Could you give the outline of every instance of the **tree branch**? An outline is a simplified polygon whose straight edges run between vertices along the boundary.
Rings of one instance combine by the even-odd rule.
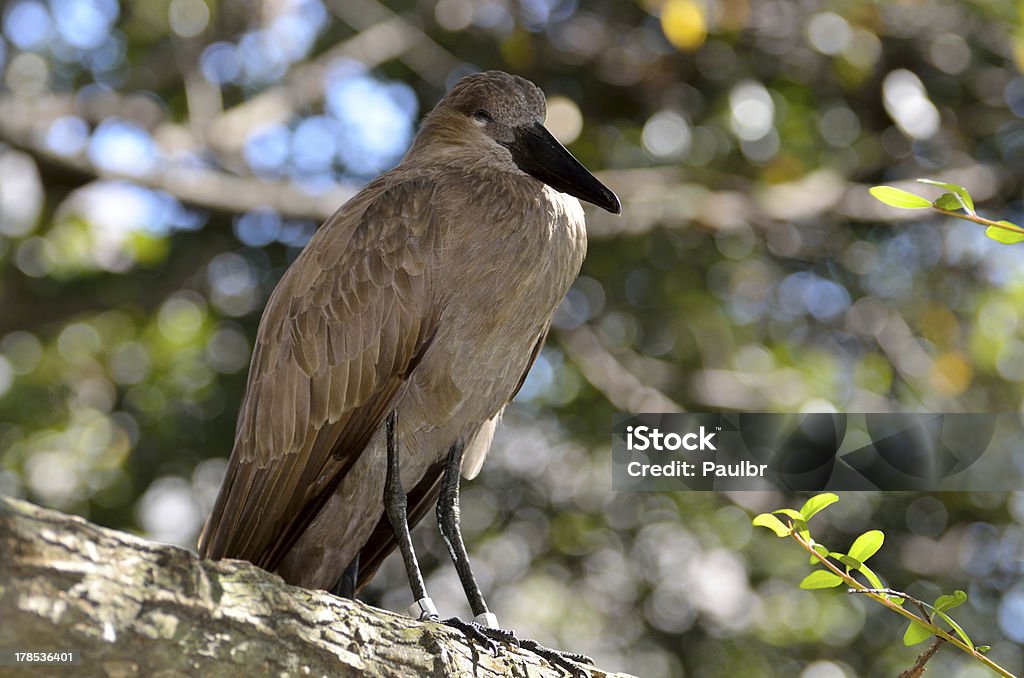
[[[564,674],[535,655],[517,648],[505,647],[494,657],[485,648],[468,645],[463,635],[439,624],[425,623],[328,594],[286,585],[280,578],[243,561],[201,561],[191,552],[93,525],[81,518],[43,509],[23,501],[0,497],[0,650],[79,650],[76,676],[147,675],[200,675],[207,677],[250,675],[389,675],[560,676]],[[613,675],[593,668],[594,678]]]
[[[645,383],[620,363],[602,344],[598,335],[585,324],[571,330],[556,330],[556,335],[564,350],[590,384],[602,393],[617,409],[627,412],[681,412],[685,409],[657,389]]]
[[[617,191],[624,203],[621,217],[590,209],[587,225],[588,237],[598,240],[645,233],[657,226],[674,229],[696,226],[715,231],[727,231],[753,222],[762,226],[819,218],[827,214],[839,219],[876,223],[901,222],[921,218],[911,210],[893,210],[868,195],[869,186],[850,181],[832,170],[819,170],[791,182],[761,187],[733,178],[739,189],[711,190],[696,182],[686,181],[679,167],[666,167],[607,170],[596,176]],[[178,166],[170,162],[143,176],[129,176],[98,168],[84,152],[73,156],[61,155],[47,148],[42,134],[55,119],[71,111],[81,115],[72,99],[53,97],[28,100],[0,94],[0,139],[32,156],[47,173],[64,173],[74,187],[98,179],[119,179],[166,192],[190,206],[226,214],[240,214],[260,205],[272,208],[286,217],[324,220],[355,193],[358,187],[350,182],[313,195],[291,182],[236,175],[212,168]],[[228,138],[235,132],[272,119],[283,109],[285,95],[294,96],[292,89],[273,89],[221,114],[211,129],[222,158],[230,154],[225,149],[241,142]],[[996,195],[1001,176],[995,167],[976,164],[936,174],[939,179],[971,187],[975,199],[980,202]],[[294,87],[310,88],[309,82],[319,82],[312,72],[296,71]],[[155,136],[173,136],[174,125],[163,124]],[[106,111],[113,104],[109,102],[94,114]],[[304,68],[325,68],[317,63]]]

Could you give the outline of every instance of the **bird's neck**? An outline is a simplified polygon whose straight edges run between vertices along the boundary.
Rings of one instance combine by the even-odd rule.
[[[424,119],[418,133],[403,160],[403,164],[425,164],[429,165],[450,164],[465,169],[477,167],[494,171],[501,171],[504,165],[509,164],[508,159],[501,156],[500,151],[493,143],[482,143],[481,134],[474,128],[467,128],[462,120],[453,118],[449,112],[435,110]],[[515,173],[514,165],[507,168]]]

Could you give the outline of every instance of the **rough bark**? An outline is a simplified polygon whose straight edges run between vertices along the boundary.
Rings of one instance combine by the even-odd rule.
[[[456,631],[315,591],[286,585],[280,578],[241,561],[203,561],[191,552],[93,525],[83,519],[34,506],[23,501],[0,497],[0,649],[38,650],[79,649],[80,660],[76,666],[18,667],[0,666],[0,676],[36,676],[55,675],[170,678],[181,676],[225,677],[292,676],[560,676],[566,674],[531,653],[505,645],[496,657],[485,648],[471,645]],[[594,678],[612,675],[592,668]]]

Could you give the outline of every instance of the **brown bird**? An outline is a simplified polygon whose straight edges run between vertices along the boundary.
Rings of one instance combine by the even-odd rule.
[[[351,596],[369,580],[396,544],[401,551],[416,602],[411,610],[421,618],[436,618],[413,552],[409,531],[437,501],[439,524],[478,623],[496,627],[473,577],[458,526],[459,473],[470,479],[480,470],[504,407],[517,393],[545,341],[552,314],[577,275],[585,255],[586,237],[581,199],[617,214],[620,201],[544,129],[545,99],[540,88],[520,77],[493,70],[461,79],[425,118],[413,145],[400,164],[370,183],[326,221],[278,283],[261,319],[227,473],[198,547],[205,558],[241,558],[281,575],[288,583]]]

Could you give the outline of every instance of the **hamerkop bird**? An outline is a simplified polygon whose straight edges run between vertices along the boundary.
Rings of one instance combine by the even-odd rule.
[[[199,544],[202,556],[240,558],[281,575],[289,583],[354,596],[396,545],[401,551],[416,602],[410,610],[419,618],[437,618],[420,573],[408,531],[436,502],[439,525],[477,620],[475,624],[445,620],[472,634],[497,625],[474,580],[460,532],[458,502],[459,474],[472,479],[480,470],[504,407],[516,395],[544,342],[552,314],[577,275],[585,255],[586,238],[581,198],[615,214],[621,210],[617,197],[581,165],[544,127],[545,99],[541,89],[521,77],[494,71],[464,77],[427,115],[409,152],[398,166],[374,180],[328,219],[279,281],[261,319],[227,473]]]

